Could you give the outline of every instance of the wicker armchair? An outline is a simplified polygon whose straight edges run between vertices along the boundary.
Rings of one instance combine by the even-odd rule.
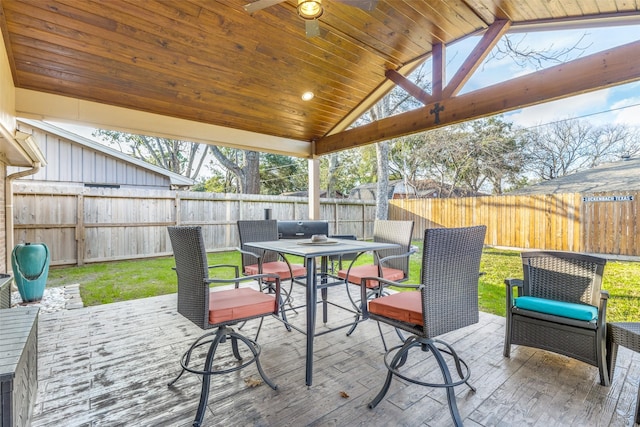
[[[201,227],[167,227],[174,253],[178,283],[177,306],[178,312],[202,329],[216,328],[216,331],[206,333],[196,340],[181,358],[182,369],[176,378],[167,385],[172,387],[185,371],[201,375],[203,379],[199,404],[193,425],[200,426],[203,420],[208,400],[211,375],[225,374],[239,370],[255,362],[258,371],[265,383],[275,390],[277,387],[263,372],[259,359],[261,348],[256,342],[264,317],[270,315],[277,316],[279,305],[280,279],[275,275],[259,275],[238,277],[238,267],[234,265],[223,265],[207,266],[207,259]],[[233,356],[241,362],[229,368],[214,369],[213,363],[219,344],[231,341]],[[261,319],[255,338],[251,340],[230,327],[235,324],[258,318]],[[247,286],[239,287],[242,281],[254,281],[267,278],[273,281],[275,294],[267,294]],[[214,271],[221,268],[233,268],[235,273],[235,279],[221,279],[209,278],[209,270]],[[200,347],[208,345],[204,369],[195,369],[189,365],[191,361],[199,359],[196,355]],[[228,284],[236,284],[232,289],[214,291],[209,288],[211,283]],[[240,351],[239,343],[244,344],[249,351]]]
[[[348,336],[354,331],[359,322],[362,302],[353,296],[350,289],[353,285],[359,286],[364,282],[367,290],[365,299],[370,299],[381,295],[380,283],[372,278],[362,282],[362,277],[381,277],[394,282],[403,282],[409,278],[409,257],[415,252],[411,245],[414,221],[376,220],[374,224],[373,241],[398,244],[397,248],[378,251],[374,252],[374,264],[354,266],[355,256],[347,269],[340,269],[337,276],[345,280],[347,294],[357,312],[355,322],[347,333]],[[360,296],[360,291],[355,294]]]
[[[619,345],[625,347],[635,352],[640,352],[640,323],[636,322],[615,322],[607,324],[607,364],[610,381],[613,381]],[[634,419],[635,424],[640,424],[640,385],[637,392]]]
[[[289,304],[292,308],[292,301],[291,292],[294,279],[300,277],[306,277],[306,269],[303,265],[293,264],[289,263],[286,259],[273,252],[247,247],[246,243],[279,240],[278,225],[277,220],[238,220],[237,225],[239,234],[241,259],[243,273],[248,275],[261,274],[275,274],[283,281],[288,279],[289,285],[286,289],[282,289],[283,298],[281,302],[282,306]],[[268,288],[272,286],[273,280],[268,278],[263,284]],[[289,328],[286,318],[286,313],[283,309],[281,313],[286,326]]]
[[[506,303],[507,307],[504,349],[503,353],[505,357],[510,357],[511,344],[522,345],[543,349],[567,356],[598,367],[601,385],[608,386],[610,382],[606,361],[606,308],[609,294],[601,289],[602,277],[606,260],[598,257],[566,252],[522,252],[524,279],[507,279]],[[513,288],[517,288],[517,299]]]
[[[464,383],[475,390],[468,382],[470,371],[467,365],[457,354],[451,346],[435,337],[478,322],[479,318],[478,303],[478,283],[480,262],[486,229],[485,225],[462,228],[442,228],[425,230],[421,278],[421,285],[407,285],[376,278],[384,286],[392,285],[402,288],[414,288],[415,290],[390,294],[376,298],[363,305],[363,316],[385,323],[413,334],[401,345],[391,348],[385,355],[385,363],[388,369],[386,380],[380,392],[369,404],[370,409],[376,407],[387,393],[394,375],[407,381],[425,386],[446,388],[449,410],[456,426],[461,426],[462,422],[456,403],[454,387]],[[430,352],[439,366],[444,379],[443,383],[429,383],[408,375],[411,367],[420,363],[414,360],[408,362],[410,350],[415,348]],[[460,379],[453,380],[449,367],[453,363]],[[362,298],[366,298],[365,286],[361,286]],[[406,365],[405,371],[400,370]]]

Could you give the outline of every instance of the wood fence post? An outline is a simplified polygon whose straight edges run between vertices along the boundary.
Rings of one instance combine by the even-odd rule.
[[[84,198],[83,194],[78,194],[76,198],[76,264],[80,266],[84,265],[85,243],[84,209]]]
[[[181,200],[180,196],[178,192],[175,193],[174,210],[174,217],[175,221],[174,221],[176,226],[180,225],[181,209]]]

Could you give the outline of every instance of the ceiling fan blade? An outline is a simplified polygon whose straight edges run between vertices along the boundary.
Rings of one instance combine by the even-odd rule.
[[[243,7],[248,13],[252,14],[258,11],[274,5],[282,2],[286,0],[257,0],[257,1],[244,5]]]
[[[378,0],[334,0],[337,2],[347,5],[351,6],[368,11],[373,11],[376,7]]]
[[[309,38],[320,36],[320,29],[319,22],[316,18],[312,20],[305,20],[305,24],[306,36]]]

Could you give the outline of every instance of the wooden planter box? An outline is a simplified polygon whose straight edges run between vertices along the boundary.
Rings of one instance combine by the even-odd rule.
[[[0,274],[0,309],[6,309],[11,307],[11,284],[13,283],[12,276],[5,274]]]
[[[0,345],[0,427],[24,426],[29,425],[37,390],[37,339],[38,317],[39,307],[19,307],[17,308],[0,310],[0,323],[2,327]]]

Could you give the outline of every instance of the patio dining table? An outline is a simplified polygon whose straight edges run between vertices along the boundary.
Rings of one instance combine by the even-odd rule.
[[[246,243],[246,246],[279,253],[283,256],[288,255],[299,256],[305,258],[306,272],[306,279],[297,282],[306,284],[306,331],[300,329],[290,325],[297,330],[306,334],[306,386],[312,386],[314,337],[350,326],[353,322],[316,334],[315,330],[317,309],[317,289],[322,290],[323,310],[323,322],[327,323],[327,287],[345,282],[344,280],[333,276],[328,273],[328,257],[354,253],[359,255],[365,252],[396,248],[396,244],[376,242],[339,239],[329,239],[323,242],[314,242],[309,239],[285,239],[281,240]],[[320,271],[317,270],[317,258],[321,258]]]

